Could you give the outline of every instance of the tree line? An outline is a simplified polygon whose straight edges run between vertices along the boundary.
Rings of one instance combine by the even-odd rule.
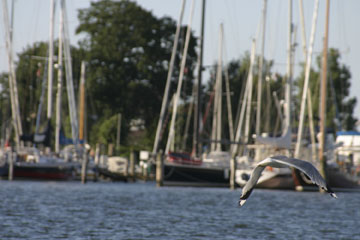
[[[117,115],[122,114],[121,135],[121,142],[123,146],[139,149],[152,149],[164,91],[170,56],[175,35],[176,21],[168,17],[157,17],[134,2],[130,1],[112,1],[104,0],[91,3],[90,8],[78,10],[79,25],[75,33],[84,35],[76,47],[71,47],[75,91],[79,92],[80,67],[81,61],[86,61],[86,134],[88,142],[93,146],[97,143],[109,144],[116,142]],[[28,47],[18,54],[16,69],[22,124],[25,133],[34,133],[35,123],[45,71],[46,61],[35,56],[47,57],[48,43],[38,42]],[[335,49],[329,49],[328,109],[327,128],[334,132],[338,130],[354,130],[356,119],[352,114],[357,99],[349,97],[351,74],[349,68],[340,62],[341,58],[339,51]],[[285,77],[272,71],[273,62],[266,59],[264,68],[266,79],[263,90],[264,98],[262,106],[269,114],[262,114],[263,120],[262,131],[273,132],[279,129],[279,122],[273,97],[275,91],[279,99],[284,99],[284,85]],[[192,97],[198,51],[198,38],[192,34],[190,42],[178,121],[178,146],[183,140],[183,131]],[[229,76],[233,116],[236,121],[248,72],[250,61],[249,54],[244,52],[244,55],[228,63],[226,67]],[[4,137],[4,129],[10,126],[11,110],[7,79],[8,73],[1,73],[0,77],[1,93],[0,93],[2,137]],[[313,100],[313,114],[318,122],[320,82],[320,57],[318,57],[317,66],[311,70],[310,86]],[[182,49],[185,41],[185,34],[181,34],[179,41],[179,48],[175,57],[174,74],[171,80],[170,97],[175,93],[179,73]],[[201,107],[203,114],[211,98],[216,67],[214,67],[201,89],[203,99]],[[293,111],[296,123],[299,113],[304,71],[295,80]],[[62,97],[62,130],[67,137],[71,136],[67,99]],[[203,138],[209,137],[211,130],[211,119],[204,121]],[[141,123],[141,134],[137,135],[132,133],[131,129],[137,121]],[[191,148],[192,131],[190,131],[184,151]],[[167,127],[164,126],[161,146],[166,145]],[[228,124],[223,120],[224,138],[228,137]],[[256,65],[254,73],[254,85],[258,80],[258,69]],[[182,26],[182,32],[186,33],[186,26]],[[43,123],[46,115],[45,110],[42,117]],[[66,91],[63,87],[63,96],[66,96]],[[253,99],[256,99],[256,93],[254,89]],[[55,70],[53,79],[57,79]],[[225,109],[226,101],[222,101]],[[255,120],[255,115],[250,116]]]

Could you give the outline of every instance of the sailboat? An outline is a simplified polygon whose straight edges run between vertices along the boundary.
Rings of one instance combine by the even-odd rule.
[[[322,66],[321,91],[321,97],[320,101],[321,105],[320,120],[319,147],[319,162],[320,170],[331,188],[340,190],[349,189],[360,189],[360,179],[341,168],[336,161],[336,153],[335,148],[339,147],[342,144],[335,144],[331,134],[326,134],[326,113],[327,71],[328,71],[327,64],[328,47],[329,13],[330,1],[326,0],[326,10],[325,33],[323,49]],[[304,176],[299,173],[299,171],[295,171],[295,179],[298,189],[303,190],[309,190],[314,189],[314,185]]]
[[[291,113],[290,115],[291,105],[292,69],[293,55],[292,48],[294,44],[293,42],[292,13],[292,0],[289,0],[288,51],[287,68],[285,92],[284,117],[282,135],[279,137],[260,136],[260,122],[262,67],[262,63],[264,43],[265,28],[266,8],[266,0],[264,0],[262,22],[262,48],[259,67],[258,96],[257,103],[256,126],[256,135],[255,144],[248,144],[249,132],[249,121],[252,85],[252,67],[250,67],[246,90],[244,98],[241,116],[244,116],[245,112],[245,103],[247,97],[247,114],[245,134],[245,149],[242,156],[237,158],[237,167],[235,175],[235,180],[238,185],[244,186],[248,180],[254,165],[270,155],[285,155],[290,156],[290,151],[292,147],[291,140]],[[272,168],[268,167],[263,171],[256,187],[262,188],[279,189],[294,189],[295,185],[293,179],[291,170],[284,168]],[[239,121],[235,142],[240,139],[241,133],[242,121]],[[253,43],[251,57],[251,62],[253,65],[255,54],[255,46],[256,42],[254,39]],[[234,158],[238,153],[238,147],[236,146],[235,145],[232,152]],[[249,152],[253,152],[251,157],[249,157]]]
[[[47,134],[38,134],[38,123],[35,134],[31,138],[27,138],[22,135],[21,126],[21,121],[15,121],[16,123],[20,122],[20,126],[16,126],[16,140],[17,146],[14,153],[12,153],[12,149],[6,148],[4,156],[7,162],[12,161],[13,165],[13,172],[6,173],[16,178],[44,179],[49,180],[65,180],[73,178],[75,169],[77,168],[78,164],[73,162],[65,161],[63,157],[60,157],[59,152],[55,153],[50,152],[49,148],[44,145],[44,150],[40,151],[35,145],[44,144],[44,140],[50,140],[48,138],[52,129],[50,123],[52,108],[52,98],[53,54],[53,31],[55,2],[51,0],[50,9],[50,38],[49,45],[48,78],[48,100],[47,123]],[[60,17],[61,19],[59,41],[59,71],[62,71],[62,48],[64,43],[65,49],[65,55],[69,61],[70,58],[69,45],[66,38],[63,44],[62,40],[63,34],[66,33],[67,29],[64,30],[64,18],[66,17],[65,8],[65,1],[61,0],[61,12]],[[12,93],[16,97],[12,97],[12,104],[14,107],[12,108],[13,116],[20,116],[20,115],[16,110],[16,104],[17,95]],[[19,140],[30,140],[34,146],[32,147],[23,147],[23,143]],[[4,15],[8,17],[7,10],[6,1],[3,1],[4,5],[3,9]],[[13,81],[11,92],[15,91],[16,87],[16,81]],[[5,21],[5,28],[8,29],[8,21]],[[71,77],[71,84],[67,84],[69,89],[72,85],[72,75]],[[72,74],[70,69],[67,68],[67,74]],[[11,56],[11,52],[9,47],[8,51],[8,55]],[[39,107],[39,112],[41,112],[42,101]],[[7,42],[11,43],[7,35]],[[61,79],[61,73],[57,76]],[[72,92],[73,96],[73,89],[68,91]],[[70,113],[75,112],[70,110]],[[14,120],[21,118],[18,117]]]
[[[330,187],[337,189],[359,189],[359,179],[343,171],[336,162],[336,148],[340,146],[331,141],[331,135],[325,134],[326,91],[327,51],[327,46],[328,18],[326,24],[326,34],[324,44],[322,74],[322,92],[321,97],[322,108],[321,123],[319,136],[319,160],[317,159],[315,151],[317,150],[314,142],[306,148],[303,146],[301,151],[299,150],[302,145],[301,136],[302,132],[302,120],[300,120],[297,144],[295,150],[295,157],[298,158],[312,160],[313,164],[318,165],[326,177]],[[303,174],[297,170],[267,168],[262,174],[257,187],[263,188],[280,189],[313,190],[319,189]],[[266,145],[270,152],[264,155],[274,154],[274,146],[276,151],[282,148],[292,150],[293,148],[291,141],[290,131],[286,131],[280,138],[256,137],[257,141]],[[304,113],[306,96],[308,94],[306,85],[310,71],[311,59],[316,22],[318,3],[320,1],[315,1],[312,32],[310,40],[310,44],[309,53],[303,55],[307,55],[305,79],[303,94],[303,99],[301,109],[301,115]],[[243,158],[236,173],[237,178],[237,183],[242,187],[249,178],[251,171],[248,167],[248,162]],[[327,4],[327,19],[329,9]],[[254,145],[254,148],[259,147]],[[261,150],[265,153],[264,149]]]
[[[187,30],[185,44],[182,59],[180,73],[177,90],[172,102],[173,106],[168,141],[165,149],[164,180],[164,185],[180,185],[203,186],[229,186],[229,159],[225,159],[227,166],[225,167],[218,162],[218,157],[223,158],[224,156],[221,152],[211,153],[207,158],[203,158],[199,152],[200,138],[199,140],[200,122],[200,103],[201,99],[200,92],[202,69],[202,55],[204,28],[205,1],[203,0],[200,45],[200,50],[197,69],[198,69],[197,84],[194,84],[194,92],[197,92],[195,108],[194,146],[192,152],[180,152],[171,150],[171,146],[174,138],[175,132],[174,126],[176,118],[176,113],[179,100],[180,92],[186,60],[187,48],[189,43],[189,39],[191,31],[191,24],[195,1],[192,1],[191,13]],[[153,155],[155,155],[158,151],[159,138],[165,116],[165,108],[168,96],[169,79],[171,78],[174,60],[174,55],[177,48],[177,41],[179,34],[183,13],[185,1],[183,1],[174,41],[172,56],[170,62],[168,77],[163,100],[163,103],[154,144]]]

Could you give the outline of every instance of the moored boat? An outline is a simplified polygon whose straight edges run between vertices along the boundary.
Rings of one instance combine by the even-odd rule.
[[[46,180],[71,180],[74,176],[75,167],[72,163],[46,162],[39,163],[19,162],[15,162],[14,165],[14,171],[13,175],[15,179],[23,179]]]
[[[196,158],[191,157],[190,154],[173,152],[170,152],[168,155],[164,164],[164,185],[192,186],[213,187],[229,187],[229,160],[225,157],[224,159],[224,154],[216,153],[211,153],[206,157],[202,159]],[[218,156],[222,156],[222,158],[217,158]]]
[[[16,156],[13,160],[13,179],[23,179],[46,180],[70,180],[74,178],[75,172],[79,164],[72,162],[67,162],[60,158],[55,156],[42,154],[38,149],[34,148],[20,148],[15,155],[9,151],[4,154],[2,158],[3,162],[2,171],[2,177],[7,179],[9,172],[9,158]]]

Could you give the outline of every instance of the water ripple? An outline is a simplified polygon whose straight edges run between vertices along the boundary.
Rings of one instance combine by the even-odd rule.
[[[236,206],[241,191],[231,191],[227,189],[207,188],[156,188],[153,183],[137,183],[133,184],[117,183],[91,183],[83,185],[77,182],[49,182],[1,181],[0,193],[2,197],[0,204],[0,239],[161,239],[267,239],[360,239],[360,213],[357,209],[360,203],[360,193],[339,193],[339,200],[332,199],[326,194],[320,194],[316,192],[304,192],[256,190],[242,209]]]

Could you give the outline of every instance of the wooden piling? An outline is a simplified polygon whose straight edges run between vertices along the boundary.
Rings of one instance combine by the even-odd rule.
[[[156,183],[157,187],[162,187],[163,185],[164,167],[164,158],[162,152],[158,152],[156,156]]]
[[[8,180],[12,181],[13,180],[13,176],[14,162],[16,158],[16,153],[11,151],[8,154],[8,161],[9,165],[8,176]]]
[[[146,167],[143,167],[143,178],[146,183],[148,180],[148,163],[145,163]]]
[[[108,156],[113,156],[114,150],[114,144],[110,143],[108,146]]]
[[[87,180],[87,168],[89,158],[88,160],[87,150],[84,147],[84,150],[82,162],[81,179],[82,184],[85,184]]]
[[[94,154],[94,161],[95,167],[94,165],[95,170],[94,175],[94,179],[93,179],[95,182],[98,181],[99,176],[99,172],[98,168],[99,170],[100,158],[100,144],[98,143],[97,142]]]
[[[133,151],[131,151],[130,156],[130,166],[129,173],[131,181],[135,181],[135,152]]]
[[[236,183],[235,179],[236,175],[235,172],[236,174],[236,162],[235,157],[232,157],[230,161],[230,188],[231,190],[235,190],[236,188]]]
[[[126,159],[124,168],[124,172],[123,173],[126,178],[129,176],[129,161],[131,160],[127,159]]]
[[[96,144],[95,155],[95,160],[94,158],[95,165],[99,165],[100,163],[100,144],[98,143]]]

